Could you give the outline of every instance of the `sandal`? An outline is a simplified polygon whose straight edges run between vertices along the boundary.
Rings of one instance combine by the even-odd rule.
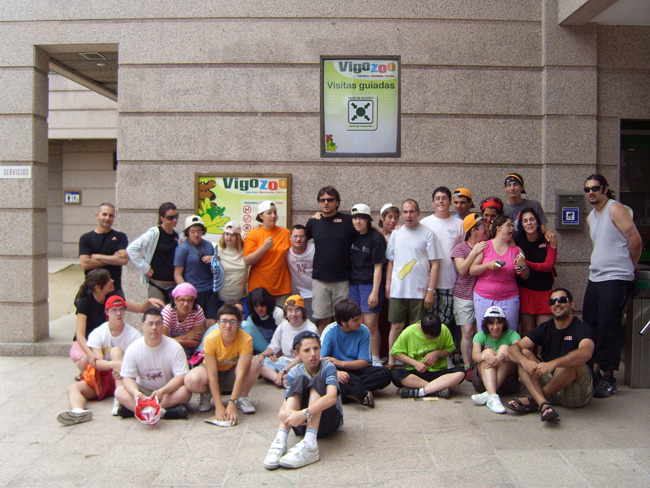
[[[559,415],[552,406],[549,402],[544,402],[540,405],[541,417],[541,421],[548,421],[556,419]]]
[[[506,403],[506,406],[511,410],[517,413],[521,414],[525,414],[534,412],[538,410],[538,407],[531,395],[521,399],[517,398],[511,400]],[[522,400],[526,399],[528,403],[523,403]]]

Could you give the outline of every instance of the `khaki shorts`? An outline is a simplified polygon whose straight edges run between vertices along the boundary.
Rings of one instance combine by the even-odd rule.
[[[585,372],[580,378],[570,385],[551,396],[548,400],[553,404],[559,405],[572,408],[576,408],[583,407],[590,403],[593,396],[593,382],[591,370],[585,366]],[[542,387],[549,383],[552,377],[552,373],[540,377],[540,383]]]
[[[331,282],[324,282],[314,279],[312,282],[312,299],[313,317],[315,320],[328,319],[334,315],[334,306],[340,301],[349,297],[349,281]]]
[[[231,393],[234,387],[236,376],[236,366],[233,366],[230,370],[222,371],[218,371],[218,379],[220,388],[222,394],[227,394]],[[205,362],[204,362],[199,365],[204,368],[206,367]],[[209,382],[207,388],[210,392]]]
[[[405,323],[408,319],[411,324],[418,322],[425,316],[424,299],[391,298],[389,300],[389,308],[388,319],[390,323]]]
[[[453,301],[453,308],[456,325],[461,326],[470,325],[474,324],[476,320],[474,308],[474,304],[473,300],[467,300],[454,296]]]

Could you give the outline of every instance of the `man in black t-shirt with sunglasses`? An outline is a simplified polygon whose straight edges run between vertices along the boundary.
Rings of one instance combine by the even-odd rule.
[[[593,354],[594,346],[591,329],[572,314],[574,303],[571,293],[563,288],[557,288],[550,294],[550,302],[553,319],[543,323],[534,329],[525,337],[509,347],[509,360],[518,365],[519,375],[531,395],[527,397],[510,400],[506,406],[517,413],[529,413],[540,409],[542,421],[552,420],[559,415],[550,404],[572,407],[582,407],[588,404],[593,396],[593,382],[590,368],[586,364]],[[534,353],[535,346],[541,346],[541,363]]]

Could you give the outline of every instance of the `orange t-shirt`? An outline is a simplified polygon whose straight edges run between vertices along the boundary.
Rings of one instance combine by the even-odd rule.
[[[221,336],[221,330],[217,329],[210,333],[206,338],[204,344],[204,354],[215,356],[217,363],[217,371],[228,371],[237,365],[239,357],[244,354],[253,352],[253,342],[251,336],[241,329],[238,329],[233,343],[230,347],[226,347],[223,342]]]
[[[248,233],[244,242],[244,256],[249,255],[261,247],[266,239],[273,237],[273,247],[265,252],[260,260],[251,267],[248,283],[249,291],[262,286],[267,289],[271,295],[280,295],[291,293],[292,289],[290,273],[286,261],[286,254],[290,247],[290,230],[277,226],[272,230],[267,230],[262,227],[252,230]]]

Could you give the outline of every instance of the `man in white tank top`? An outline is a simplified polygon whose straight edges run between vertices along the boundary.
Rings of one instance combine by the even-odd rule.
[[[612,373],[619,368],[622,344],[622,316],[627,300],[632,289],[635,276],[634,271],[642,252],[642,239],[630,215],[624,205],[614,199],[606,179],[602,175],[594,174],[588,177],[585,183],[584,190],[590,203],[594,207],[587,219],[593,246],[590,265],[590,273],[583,306],[583,320],[592,327],[596,345],[592,360],[594,367],[594,396],[598,398],[608,397],[617,392],[616,381]]]

